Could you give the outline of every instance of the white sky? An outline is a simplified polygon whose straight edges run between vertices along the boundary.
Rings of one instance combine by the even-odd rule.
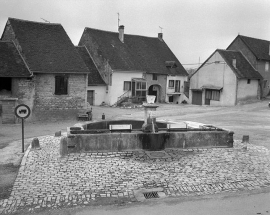
[[[163,27],[163,38],[167,44],[182,64],[186,67],[196,67],[196,65],[184,65],[198,63],[200,58],[201,63],[207,59],[213,52],[216,48],[226,49],[228,46],[238,34],[268,40],[270,41],[270,0],[0,0],[0,31],[2,35],[8,17],[16,18],[34,21],[43,22],[42,18],[48,20],[52,23],[61,23],[74,44],[77,45],[85,27],[95,28],[114,32],[118,31],[117,13],[120,12],[120,25],[125,25],[125,33],[152,37],[156,37],[160,30],[159,26]]]

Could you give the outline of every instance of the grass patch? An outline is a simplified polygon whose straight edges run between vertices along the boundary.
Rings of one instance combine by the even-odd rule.
[[[5,165],[0,165],[0,199],[5,199],[9,197],[12,190],[13,185],[15,180],[20,166],[15,166],[12,164],[3,164]]]

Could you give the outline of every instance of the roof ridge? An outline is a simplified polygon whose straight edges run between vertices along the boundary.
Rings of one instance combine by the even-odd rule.
[[[239,37],[252,39],[257,40],[268,42],[270,42],[269,40],[262,39],[248,36],[240,35],[238,35]]]
[[[33,23],[37,24],[52,25],[58,25],[63,26],[59,23],[52,23],[48,22],[50,23],[44,22],[40,22],[36,21],[26,20],[15,18],[9,17],[8,20],[13,20],[23,22]]]
[[[97,30],[98,31],[110,33],[118,34],[120,32],[114,31],[116,32],[113,31],[103,30],[95,28],[85,27],[85,31],[87,29]],[[159,41],[158,37],[145,36],[141,35],[131,34],[124,33],[125,36],[131,36],[142,37],[147,38],[158,39]]]

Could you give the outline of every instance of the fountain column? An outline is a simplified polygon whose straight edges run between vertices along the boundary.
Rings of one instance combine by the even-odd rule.
[[[142,131],[145,132],[150,132],[154,133],[158,132],[158,126],[156,125],[156,121],[155,112],[158,105],[154,104],[154,101],[156,96],[153,96],[147,95],[147,103],[143,103],[144,111],[144,123],[142,127]]]

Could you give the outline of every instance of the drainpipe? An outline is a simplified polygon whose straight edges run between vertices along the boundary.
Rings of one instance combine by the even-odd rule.
[[[236,92],[235,101],[235,105],[237,105],[237,101],[238,87],[238,82],[239,80],[236,76]]]

